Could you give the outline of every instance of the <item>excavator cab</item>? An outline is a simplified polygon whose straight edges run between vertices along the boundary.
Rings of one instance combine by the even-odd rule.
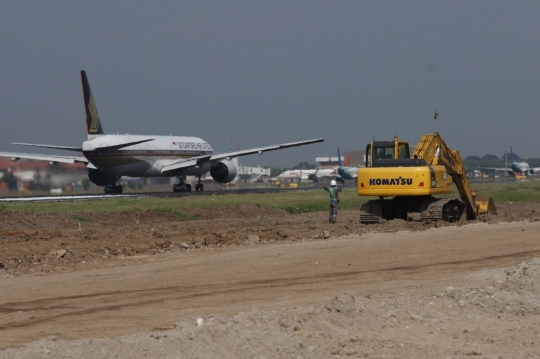
[[[366,146],[366,158],[365,167],[377,167],[375,162],[378,160],[385,160],[406,159],[410,158],[409,145],[407,141],[399,141],[395,135],[394,137],[394,141],[374,141],[370,143]]]
[[[365,167],[409,167],[413,166],[426,165],[425,161],[417,159],[411,159],[410,154],[409,143],[406,141],[399,141],[396,135],[393,141],[373,141],[366,146]]]

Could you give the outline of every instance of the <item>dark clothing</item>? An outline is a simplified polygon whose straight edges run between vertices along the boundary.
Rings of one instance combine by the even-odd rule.
[[[322,187],[329,193],[330,197],[330,201],[329,220],[330,223],[336,223],[337,219],[338,206],[339,198],[339,194],[342,190],[341,188],[335,187]]]
[[[329,223],[336,223],[337,219],[338,207],[338,203],[336,202],[332,202],[330,203],[329,216]]]

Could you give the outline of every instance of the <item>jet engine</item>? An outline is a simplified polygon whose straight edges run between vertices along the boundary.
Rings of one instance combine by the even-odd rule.
[[[215,181],[221,183],[227,183],[232,181],[236,177],[237,171],[237,167],[233,162],[228,160],[224,160],[212,166],[210,170],[210,174]]]
[[[113,176],[109,176],[102,172],[98,170],[89,170],[88,176],[91,182],[99,186],[101,186],[114,185],[115,183],[119,178],[120,177]]]

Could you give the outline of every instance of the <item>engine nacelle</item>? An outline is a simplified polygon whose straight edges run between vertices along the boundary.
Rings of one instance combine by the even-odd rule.
[[[109,176],[102,172],[98,170],[89,170],[88,176],[90,181],[95,184],[99,186],[103,186],[112,185],[120,178],[118,177]]]
[[[221,183],[227,183],[233,181],[237,174],[237,167],[233,162],[228,160],[224,160],[212,166],[210,170],[210,174],[215,181]]]

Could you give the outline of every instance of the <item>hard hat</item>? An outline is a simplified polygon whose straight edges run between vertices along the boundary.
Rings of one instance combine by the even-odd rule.
[[[330,185],[332,186],[336,186],[336,184],[337,184],[335,180],[331,180]]]

